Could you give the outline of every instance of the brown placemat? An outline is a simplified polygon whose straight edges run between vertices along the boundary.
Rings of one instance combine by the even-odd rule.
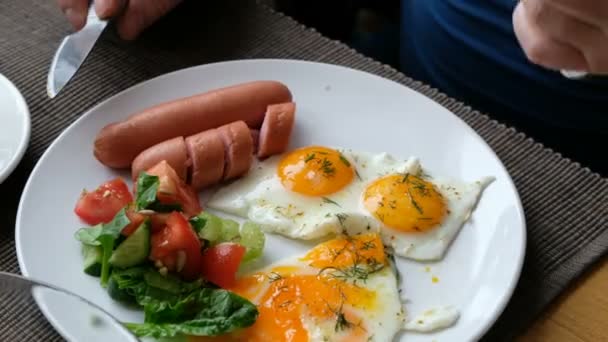
[[[489,341],[510,340],[528,326],[548,304],[578,276],[608,251],[608,180],[564,158],[514,130],[498,123],[441,93],[409,78],[389,67],[362,56],[341,43],[332,41],[280,14],[245,1],[189,1],[148,32],[138,42],[129,44],[120,41],[108,30],[76,77],[58,98],[51,100],[46,97],[45,84],[49,63],[60,39],[71,30],[52,1],[26,0],[1,0],[0,5],[0,72],[16,83],[26,98],[32,114],[32,136],[29,148],[21,164],[14,173],[0,188],[3,198],[0,210],[0,271],[18,272],[13,240],[14,220],[20,194],[31,169],[47,147],[58,134],[92,105],[137,83],[158,75],[185,67],[223,60],[258,58],[291,58],[337,64],[373,73],[401,83],[435,100],[463,119],[487,141],[507,167],[520,193],[526,213],[528,228],[528,241],[526,261],[517,290],[504,313],[485,338]],[[4,316],[0,312],[0,339],[16,341],[22,337],[16,331],[14,315]],[[59,338],[49,326],[44,324],[33,334],[28,334],[27,340],[51,340]],[[0,301],[0,306],[11,304]]]

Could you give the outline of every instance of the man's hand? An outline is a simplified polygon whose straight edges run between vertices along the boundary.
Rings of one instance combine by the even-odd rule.
[[[95,0],[95,7],[97,15],[103,19],[115,19],[118,33],[120,37],[126,40],[134,40],[144,30],[179,4],[182,0]],[[68,19],[76,30],[80,30],[86,23],[86,19],[89,0],[56,0]]]
[[[532,62],[551,69],[562,69],[582,71],[600,74],[608,74],[608,0],[521,0],[513,14],[513,22],[516,35],[527,56]]]

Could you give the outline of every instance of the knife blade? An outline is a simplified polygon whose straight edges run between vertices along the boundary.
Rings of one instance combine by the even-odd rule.
[[[47,82],[47,93],[50,98],[54,98],[65,86],[76,73],[94,46],[107,25],[108,21],[100,19],[96,14],[92,1],[88,11],[86,25],[79,31],[65,37],[61,43],[53,58],[49,72]]]

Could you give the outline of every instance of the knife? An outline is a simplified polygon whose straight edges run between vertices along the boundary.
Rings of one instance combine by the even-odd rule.
[[[107,25],[108,21],[99,19],[95,11],[93,2],[91,1],[88,12],[86,24],[81,30],[65,37],[55,54],[49,72],[47,82],[47,93],[50,98],[54,98],[64,87],[76,73],[92,49]]]

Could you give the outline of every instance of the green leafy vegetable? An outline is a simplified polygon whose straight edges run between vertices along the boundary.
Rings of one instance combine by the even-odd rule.
[[[258,317],[258,311],[256,306],[247,300],[231,292],[221,289],[202,288],[176,300],[151,300],[145,307],[146,322],[142,324],[130,323],[125,324],[136,336],[150,336],[155,338],[170,337],[182,334],[201,336],[215,336],[228,333],[252,325]]]
[[[104,224],[97,238],[101,245],[103,250],[101,274],[101,282],[102,286],[106,286],[109,279],[110,272],[109,271],[110,266],[109,261],[117,239],[120,235],[121,230],[131,222],[126,215],[126,211],[123,207],[116,215],[112,221],[107,224]]]
[[[182,211],[182,207],[179,203],[169,204],[160,203],[157,198],[158,189],[160,185],[160,181],[158,176],[150,175],[145,172],[141,172],[137,180],[137,189],[135,203],[137,211],[144,210],[152,210],[158,212],[163,212]]]
[[[156,196],[160,182],[159,177],[157,176],[150,175],[145,172],[141,172],[137,180],[137,187],[136,198],[135,202],[137,211],[145,209],[157,200]]]
[[[130,223],[130,221],[127,216],[125,208],[122,208],[115,216],[112,221],[106,224],[99,224],[95,226],[87,228],[82,228],[77,231],[75,235],[76,239],[87,245],[94,246],[101,246],[103,254],[102,253],[101,272],[101,284],[106,287],[109,275],[109,261],[117,240],[120,236],[120,231]]]
[[[114,270],[112,274],[109,289],[113,298],[126,302],[134,302],[143,307],[145,314],[145,324],[128,323],[124,324],[138,336],[151,336],[156,338],[171,337],[182,334],[205,336],[213,336],[228,333],[237,329],[246,327],[254,323],[257,318],[258,312],[256,306],[247,300],[226,290],[213,288],[204,288],[201,281],[185,282],[176,277],[170,276],[163,276],[154,269],[145,267],[136,267],[124,270]]]
[[[189,221],[191,225],[198,235],[205,226],[207,222],[207,219],[198,215],[200,216],[195,216],[190,219]]]
[[[103,228],[103,224],[99,224],[92,227],[87,227],[79,229],[75,234],[75,238],[80,241],[84,244],[92,246],[99,246],[102,244],[97,240]]]

